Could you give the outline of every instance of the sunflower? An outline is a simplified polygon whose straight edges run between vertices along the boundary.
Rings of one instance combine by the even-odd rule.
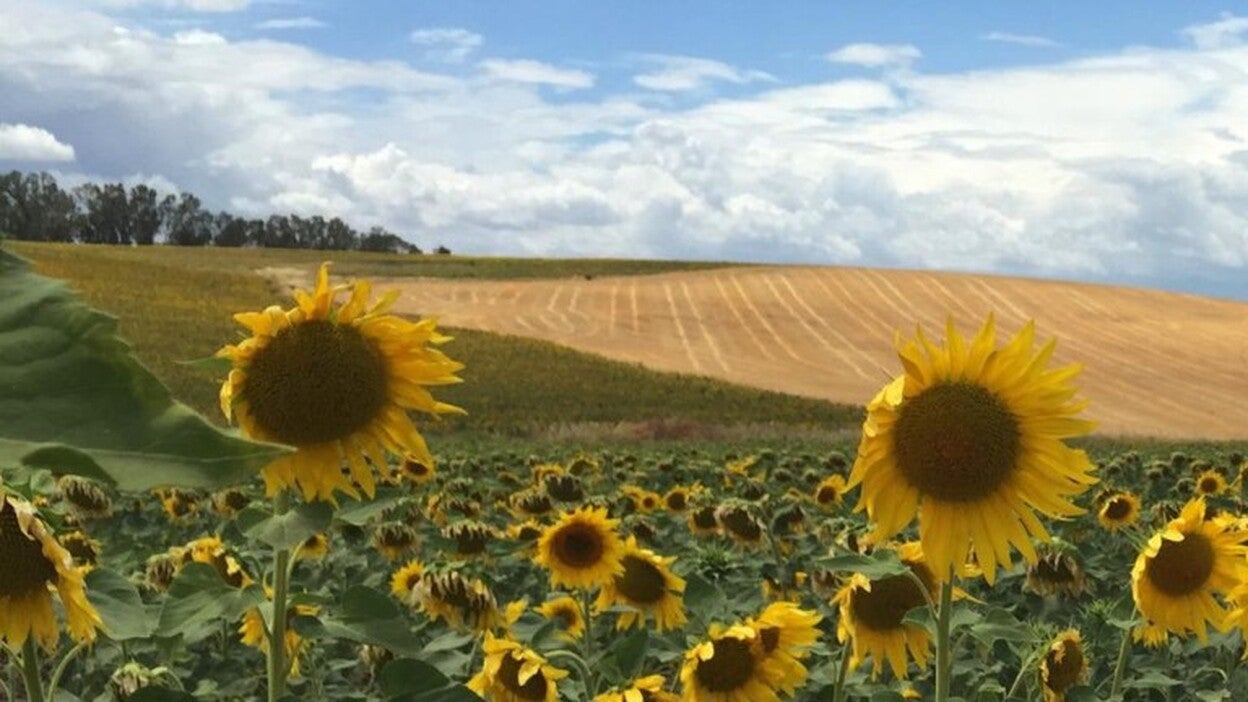
[[[531,471],[531,475],[534,487],[541,487],[547,478],[554,476],[560,476],[565,474],[565,470],[563,466],[557,463],[542,463],[532,467]]]
[[[542,534],[543,526],[536,521],[531,519],[519,523],[513,524],[507,527],[506,532],[508,537],[515,540],[530,544],[535,544]]]
[[[778,668],[775,660],[765,655],[755,629],[742,625],[725,628],[716,624],[711,627],[708,638],[687,651],[680,675],[683,690],[681,699],[685,702],[779,702],[775,687],[784,678],[784,671]]]
[[[59,537],[60,544],[70,553],[76,565],[82,566],[89,569],[97,564],[100,550],[100,543],[79,530],[75,530]]]
[[[1063,702],[1068,689],[1080,683],[1087,675],[1088,667],[1079,632],[1073,628],[1059,634],[1041,662],[1040,671],[1044,702]]]
[[[407,602],[418,608],[433,620],[444,619],[451,628],[464,631],[486,632],[500,625],[501,617],[495,597],[485,583],[476,579],[468,580],[455,571],[440,573],[425,572],[412,589]]]
[[[1069,500],[1095,482],[1094,465],[1083,451],[1069,448],[1063,440],[1090,432],[1094,423],[1074,417],[1086,404],[1073,398],[1078,390],[1071,382],[1081,369],[1077,364],[1049,370],[1055,340],[1034,352],[1034,324],[1030,321],[1006,346],[997,349],[994,321],[991,315],[969,345],[949,321],[945,346],[935,346],[919,328],[916,341],[899,342],[897,351],[905,372],[882,389],[869,404],[858,453],[847,487],[863,486],[857,510],[865,509],[875,525],[874,542],[895,535],[919,515],[919,532],[923,550],[938,581],[946,580],[954,566],[965,563],[972,548],[990,586],[994,582],[998,563],[1009,569],[1011,544],[1030,562],[1036,561],[1032,537],[1048,540],[1048,532],[1032,510],[1055,516],[1076,515],[1083,511]]]
[[[693,493],[693,489],[682,486],[676,486],[669,490],[663,497],[663,504],[668,511],[679,514],[684,512],[689,506],[689,501]]]
[[[873,677],[878,677],[886,660],[896,678],[904,679],[907,675],[907,649],[919,668],[926,668],[931,643],[927,631],[923,627],[903,622],[909,610],[925,605],[936,587],[935,575],[927,563],[919,542],[910,542],[897,548],[900,559],[924,585],[928,592],[925,596],[913,579],[905,575],[895,575],[872,581],[861,574],[854,574],[832,600],[839,608],[838,638],[842,643],[851,638],[853,646],[850,665],[855,668],[869,655],[873,658]]]
[[[764,657],[784,673],[776,681],[777,687],[788,695],[793,695],[797,688],[805,683],[808,669],[800,662],[809,655],[809,649],[816,643],[820,636],[818,625],[822,617],[816,612],[802,609],[792,602],[776,602],[767,606],[757,617],[747,620],[745,625],[755,631]]]
[[[428,462],[414,454],[409,454],[399,463],[399,471],[402,477],[415,484],[419,485],[431,481],[436,475],[436,470],[432,462]]]
[[[485,658],[482,670],[468,682],[468,688],[491,702],[557,702],[560,698],[557,688],[558,681],[567,676],[567,671],[552,666],[538,653],[508,638],[497,638],[487,631],[483,648]]]
[[[486,554],[486,548],[490,541],[496,538],[497,534],[493,528],[480,522],[472,521],[464,521],[443,528],[441,532],[442,537],[455,543],[455,554],[462,557],[480,556]]]
[[[391,593],[401,601],[408,602],[414,589],[419,582],[425,571],[425,565],[418,560],[412,559],[391,575]]]
[[[766,576],[761,580],[760,587],[764,601],[786,601],[797,602],[801,600],[803,590],[808,580],[808,574],[802,571],[794,571],[785,575],[782,579]]]
[[[1026,578],[1027,588],[1044,597],[1059,595],[1077,597],[1087,590],[1087,585],[1085,573],[1075,556],[1068,552],[1056,551],[1045,551],[1034,563],[1029,565]]]
[[[1205,519],[1206,507],[1202,498],[1189,501],[1178,516],[1152,537],[1136,559],[1132,572],[1132,592],[1137,608],[1154,625],[1181,636],[1193,631],[1202,643],[1207,642],[1207,623],[1220,631],[1224,631],[1228,612],[1215,597],[1216,593],[1228,595],[1248,578],[1247,547],[1240,544],[1243,534],[1229,528],[1229,522],[1221,519]]]
[[[706,505],[694,510],[689,516],[687,522],[692,533],[696,535],[703,536],[715,534],[719,534],[719,526],[716,516],[716,508],[712,505]]]
[[[197,539],[187,544],[184,548],[174,549],[175,556],[175,572],[180,570],[187,563],[195,562],[212,566],[223,580],[232,587],[242,589],[255,582],[235,557],[228,553],[221,539],[215,536],[210,536]]]
[[[715,519],[722,533],[726,534],[731,537],[734,542],[746,546],[758,546],[762,544],[766,530],[764,525],[746,506],[734,501],[729,501],[716,508],[714,512]]]
[[[585,628],[585,618],[580,603],[571,596],[563,595],[547,602],[536,608],[537,613],[549,620],[556,622],[559,628],[568,639],[579,640],[583,635]]]
[[[621,687],[594,697],[593,702],[681,702],[679,697],[663,689],[666,681],[662,675],[652,675],[634,680],[627,687]]]
[[[647,618],[653,616],[656,628],[660,632],[683,627],[687,620],[684,611],[683,596],[685,581],[670,571],[670,566],[676,559],[672,557],[663,557],[639,546],[635,537],[629,536],[620,560],[623,569],[602,586],[594,606],[599,613],[615,605],[623,605],[633,610],[621,613],[617,621],[617,629],[626,629],[635,625],[644,626]]]
[[[657,493],[635,486],[629,485],[621,488],[621,492],[630,498],[635,509],[642,513],[649,513],[654,511],[663,505],[663,497]]]
[[[81,519],[85,518],[98,519],[108,517],[112,512],[112,502],[108,495],[100,485],[92,480],[73,475],[66,475],[57,480],[57,489],[62,498],[69,503],[75,515]]]
[[[329,264],[321,265],[314,292],[295,291],[297,305],[288,311],[274,305],[262,311],[236,314],[234,318],[252,334],[238,344],[224,346],[216,355],[231,360],[232,368],[220,391],[220,406],[227,419],[235,419],[249,437],[294,446],[296,451],[269,464],[263,471],[268,496],[293,486],[307,499],[333,500],[336,490],[358,498],[353,480],[371,497],[375,489],[373,470],[387,472],[386,451],[399,456],[412,455],[433,467],[433,456],[406,412],[416,410],[435,415],[462,411],[435,400],[426,387],[460,382],[456,374],[463,366],[432,347],[450,340],[437,332],[434,321],[411,322],[386,312],[398,295],[390,294],[369,308],[371,284],[361,280],[353,286],[329,287]],[[351,290],[347,303],[336,307],[337,294]],[[344,458],[350,470],[350,481],[343,473]]]
[[[1110,531],[1116,531],[1134,524],[1139,518],[1141,506],[1139,498],[1132,493],[1123,491],[1114,493],[1106,497],[1101,504],[1098,514],[1098,521],[1106,529]]]
[[[1136,643],[1143,643],[1147,648],[1156,649],[1164,646],[1168,638],[1168,632],[1165,628],[1147,622],[1132,629],[1132,641]],[[1227,622],[1231,622],[1230,617]]]
[[[166,592],[172,584],[173,579],[177,572],[179,556],[171,552],[150,556],[145,564],[144,579],[147,586],[157,592]]]
[[[287,608],[286,617],[287,621],[284,637],[285,659],[290,662],[290,677],[296,678],[300,677],[300,658],[311,645],[291,625],[291,621],[297,616],[316,616],[319,612],[319,607],[313,605],[297,604]],[[245,613],[238,630],[242,644],[261,650],[267,656],[269,651],[268,642],[269,637],[262,614],[258,608],[251,608]],[[266,594],[271,601],[272,594],[266,586]]]
[[[522,516],[531,517],[540,516],[548,513],[554,509],[553,505],[549,497],[542,492],[532,489],[528,489],[513,494],[510,499],[510,504],[515,511]]]
[[[163,508],[170,521],[176,523],[187,521],[199,511],[199,505],[197,497],[190,492],[174,488],[167,490],[159,490],[158,494]]]
[[[226,517],[232,517],[245,508],[250,504],[250,498],[241,490],[233,488],[214,493],[212,500],[213,509],[220,515]]]
[[[1226,491],[1227,487],[1227,482],[1224,476],[1219,472],[1210,468],[1201,473],[1196,480],[1196,492],[1205,496],[1214,496],[1219,495]]]
[[[97,628],[103,626],[99,614],[86,597],[83,568],[74,568],[72,556],[57,540],[29,503],[0,491],[0,563],[5,564],[0,570],[0,637],[10,648],[20,649],[30,637],[48,651],[55,649],[59,636],[51,592],[55,589],[65,609],[67,631],[76,642],[85,643],[94,642]]]
[[[299,547],[297,553],[297,557],[302,560],[319,560],[323,558],[328,554],[330,547],[329,537],[327,533],[318,532],[307,538]]]
[[[419,538],[417,533],[412,527],[400,522],[390,522],[378,526],[373,535],[373,545],[386,559],[392,562],[401,558],[417,546]]]
[[[813,493],[814,501],[822,507],[828,508],[841,505],[847,488],[845,478],[837,473],[823,479],[816,487]]]
[[[552,585],[585,589],[608,584],[613,577],[623,572],[621,563],[624,547],[616,531],[618,520],[607,518],[607,510],[600,508],[583,508],[573,512],[565,512],[557,523],[546,528],[539,539],[534,561],[550,570]]]

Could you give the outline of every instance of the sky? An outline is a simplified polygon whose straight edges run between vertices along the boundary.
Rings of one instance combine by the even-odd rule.
[[[334,0],[0,0],[0,170],[47,170],[63,182],[118,181],[198,194],[209,207],[249,216],[288,213],[342,217],[360,230],[380,224],[424,248],[445,244],[460,253],[700,259],[962,270],[1138,285],[1248,299],[1248,16],[1202,0],[1071,2],[826,2],[489,0],[349,2]]]

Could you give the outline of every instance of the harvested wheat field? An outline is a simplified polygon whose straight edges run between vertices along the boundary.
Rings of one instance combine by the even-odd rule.
[[[698,374],[768,389],[844,402],[864,403],[898,367],[892,344],[894,330],[910,332],[917,319],[939,339],[947,313],[969,334],[989,311],[996,313],[1000,331],[1013,332],[1029,318],[1036,318],[1041,338],[1058,338],[1057,361],[1079,359],[1085,364],[1084,391],[1102,433],[1180,438],[1226,439],[1248,437],[1248,304],[1152,290],[989,276],[846,268],[754,267],[627,277],[523,281],[389,280],[382,284],[402,287],[401,311],[438,316],[444,324],[533,337],[664,370]]]

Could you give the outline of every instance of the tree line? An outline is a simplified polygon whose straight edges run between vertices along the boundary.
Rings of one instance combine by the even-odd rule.
[[[137,245],[165,244],[182,246],[263,247],[370,251],[419,254],[422,250],[382,227],[376,226],[360,233],[338,217],[327,219],[321,216],[272,215],[265,219],[251,219],[205,209],[200,199],[191,193],[163,194],[142,183],[128,188],[123,183],[87,183],[68,190],[61,188],[53,176],[45,172],[31,173],[12,171],[0,176],[0,236],[33,241]],[[436,253],[451,253],[444,247],[438,247]]]

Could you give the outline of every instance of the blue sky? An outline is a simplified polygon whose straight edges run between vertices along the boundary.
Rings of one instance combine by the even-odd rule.
[[[258,216],[274,212],[339,215],[361,228],[379,223],[426,247],[442,243],[464,252],[542,255],[617,255],[956,269],[1156,286],[1248,298],[1248,20],[1209,2],[904,2],[350,2],[314,0],[0,0],[0,25],[24,27],[0,38],[0,169],[48,169],[69,183],[103,178],[194,191],[212,207]]]

